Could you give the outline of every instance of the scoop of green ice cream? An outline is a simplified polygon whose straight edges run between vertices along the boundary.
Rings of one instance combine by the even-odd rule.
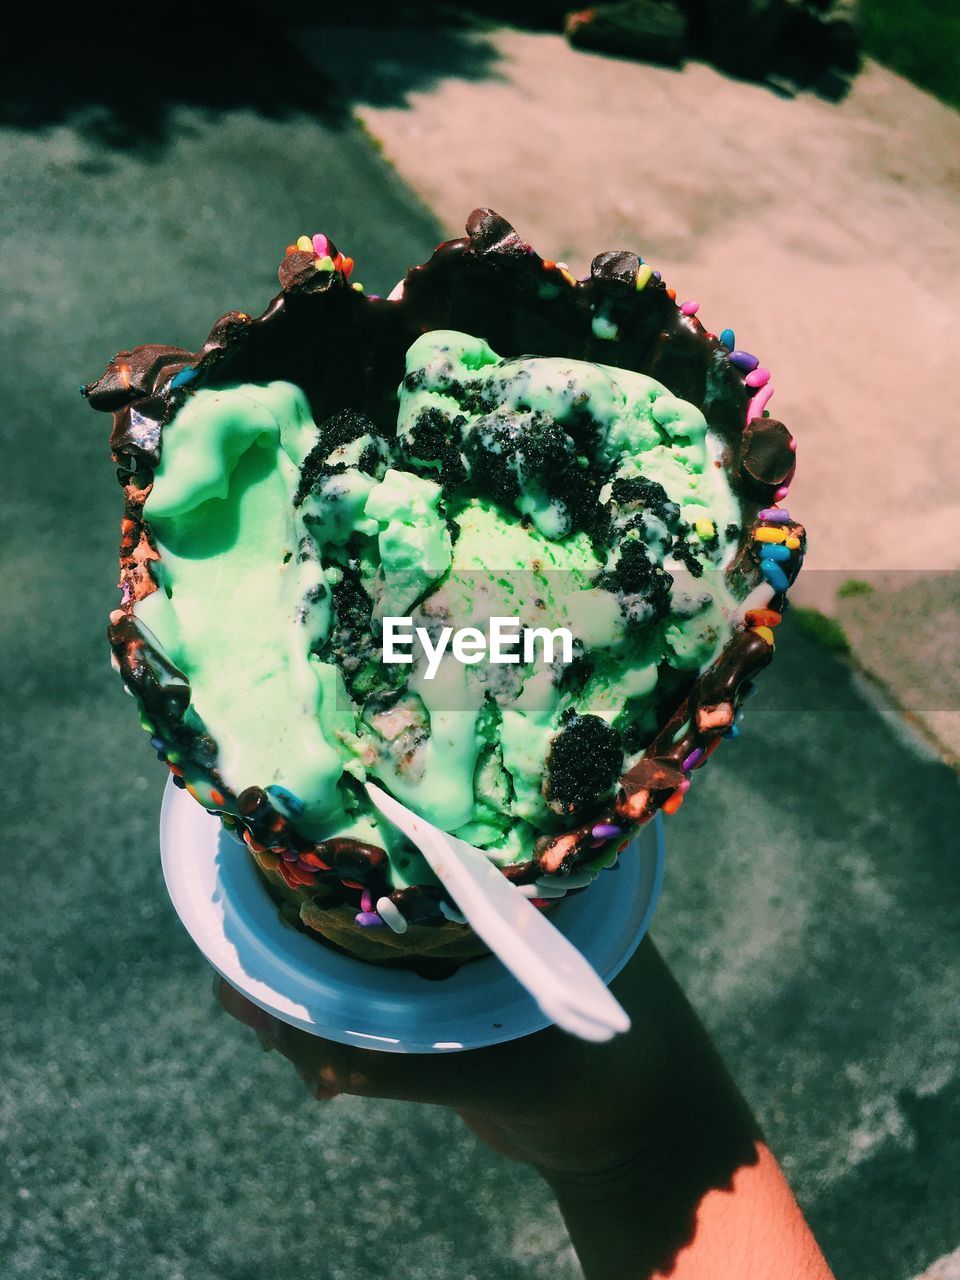
[[[162,455],[144,511],[160,557],[153,569],[160,589],[136,601],[135,618],[190,685],[189,723],[217,745],[217,769],[231,791],[270,787],[289,817],[312,841],[349,837],[386,848],[394,886],[431,880],[425,867],[370,809],[359,783],[375,777],[412,808],[506,863],[527,860],[541,834],[561,831],[604,803],[656,730],[658,693],[708,666],[732,633],[735,603],[724,581],[741,517],[715,438],[700,411],[645,375],[581,361],[539,357],[501,359],[481,338],[432,330],[409,347],[394,438],[352,411],[315,424],[303,392],[290,383],[232,385],[195,392],[164,429]],[[409,617],[411,642],[402,657],[384,654],[384,619]],[[512,655],[499,664],[488,660],[491,618],[511,619]],[[204,774],[186,761],[183,772],[204,798]],[[570,633],[570,654],[546,642],[560,628]],[[476,634],[459,654],[450,637],[466,627]]]

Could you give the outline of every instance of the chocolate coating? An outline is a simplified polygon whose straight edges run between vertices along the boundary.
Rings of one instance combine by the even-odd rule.
[[[790,480],[795,468],[795,454],[791,447],[792,436],[783,423],[774,418],[755,418],[745,426],[741,441],[739,455],[739,467],[745,480],[759,487],[774,489]]]
[[[596,256],[591,263],[591,276],[595,281],[610,282],[622,285],[626,291],[633,291],[640,261],[637,255],[628,251],[607,251]]]

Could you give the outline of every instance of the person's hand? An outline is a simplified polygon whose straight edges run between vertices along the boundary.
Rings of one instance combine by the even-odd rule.
[[[221,982],[218,995],[227,1012],[256,1030],[263,1043],[287,1056],[314,1097],[327,1100],[343,1092],[453,1107],[493,1150],[536,1167],[554,1191],[589,1280],[640,1280],[668,1274],[675,1280],[831,1280],[827,1266],[772,1155],[760,1139],[756,1125],[686,999],[647,938],[611,987],[633,1021],[629,1032],[605,1044],[584,1043],[555,1028],[495,1047],[449,1054],[423,1055],[390,1054],[331,1043],[282,1024]]]
[[[666,1133],[685,1123],[692,1099],[683,1095],[683,1059],[690,1057],[692,1028],[699,1052],[711,1052],[686,1003],[648,940],[644,942],[611,987],[632,1019],[632,1031],[605,1044],[585,1043],[555,1028],[489,1048],[449,1054],[391,1054],[329,1042],[278,1021],[222,982],[218,996],[228,1012],[257,1031],[263,1043],[289,1058],[312,1095],[324,1100],[345,1093],[446,1105],[455,1108],[484,1140],[500,1153],[533,1165],[549,1178],[618,1179],[648,1158],[656,1163]]]

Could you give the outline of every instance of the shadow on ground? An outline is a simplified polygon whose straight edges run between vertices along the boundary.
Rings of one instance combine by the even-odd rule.
[[[360,3],[330,24],[305,13],[277,14],[262,0],[232,6],[228,22],[205,13],[202,8],[176,3],[155,11],[115,5],[97,6],[96,20],[66,19],[48,30],[41,50],[32,54],[11,39],[0,53],[0,125],[31,132],[69,124],[88,145],[154,158],[174,137],[189,133],[191,108],[215,118],[246,108],[271,121],[304,116],[333,124],[343,120],[353,101],[376,107],[405,107],[410,93],[428,91],[444,79],[478,80],[497,76],[499,52],[487,33],[497,22],[532,31],[560,30],[567,5],[544,2],[515,7],[489,0],[462,7],[429,2],[393,5]],[[690,57],[707,57],[692,24]],[[86,160],[80,171],[95,174],[103,171],[103,160]],[[809,85],[826,96],[838,97],[845,87]],[[738,74],[733,63],[726,74]]]
[[[870,1157],[854,1167],[832,1188],[829,1207],[811,1211],[811,1224],[833,1242],[831,1261],[844,1280],[874,1280],[878,1276],[895,1276],[910,1271],[917,1273],[956,1246],[956,1224],[960,1207],[956,1170],[960,1169],[960,1080],[955,1078],[938,1091],[922,1096],[907,1088],[895,1100],[907,1123],[901,1141],[887,1140]],[[878,1205],[883,1205],[882,1230],[878,1230]],[[833,1223],[844,1222],[843,1234],[837,1233]]]
[[[497,77],[496,63],[501,55],[492,42],[468,23],[457,22],[432,13],[429,6],[423,6],[415,23],[386,18],[376,27],[338,15],[338,26],[307,26],[289,31],[290,42],[334,80],[347,101],[380,108],[407,106],[410,93],[428,91],[447,78],[473,81]],[[465,136],[473,125],[482,128],[482,122],[465,121]]]
[[[89,144],[151,157],[192,126],[179,117],[180,109],[200,109],[212,118],[247,108],[270,121],[306,116],[332,125],[344,119],[354,95],[378,106],[404,105],[409,91],[428,90],[442,78],[480,79],[490,75],[498,55],[495,46],[472,28],[476,25],[430,5],[360,6],[347,17],[338,17],[363,37],[347,55],[337,46],[337,28],[318,21],[301,31],[299,21],[310,22],[311,14],[278,16],[265,2],[233,5],[227,22],[191,5],[174,4],[157,11],[112,5],[97,7],[97,21],[66,21],[50,30],[40,55],[30,57],[12,40],[0,51],[0,125],[32,132],[68,124]],[[333,87],[308,56],[346,72]]]
[[[70,124],[87,143],[149,157],[190,126],[176,121],[177,108],[198,108],[214,116],[245,107],[273,121],[301,114],[334,123],[344,113],[340,98],[283,39],[283,31],[253,4],[232,5],[228,19],[204,15],[202,7],[173,3],[159,8],[109,5],[97,6],[82,19],[57,21],[29,52],[14,40],[7,41],[0,56],[0,125],[30,131]]]

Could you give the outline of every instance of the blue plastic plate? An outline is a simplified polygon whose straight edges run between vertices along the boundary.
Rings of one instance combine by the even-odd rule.
[[[246,848],[223,830],[218,820],[168,780],[161,811],[160,840],[163,872],[171,900],[189,935],[212,966],[243,995],[281,1020],[329,1040],[390,1052],[429,1053],[478,1048],[522,1037],[551,1025],[532,997],[493,956],[465,963],[451,978],[429,981],[410,971],[383,968],[341,955],[285,923],[262,883]],[[648,928],[661,891],[664,857],[662,822],[659,814],[624,851],[616,867],[604,871],[588,889],[560,902],[550,914],[551,921],[576,945],[608,984],[622,969]]]

